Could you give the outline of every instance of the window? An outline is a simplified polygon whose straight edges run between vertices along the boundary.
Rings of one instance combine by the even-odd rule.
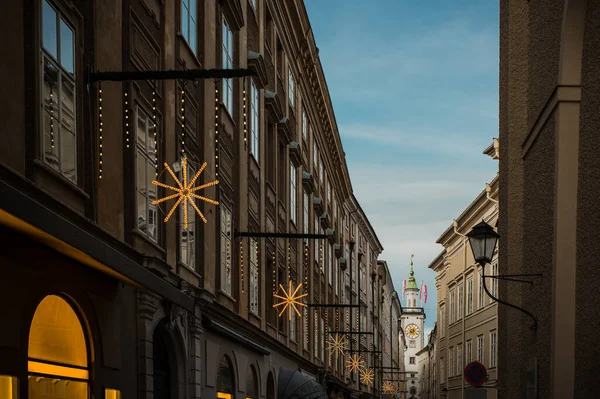
[[[288,70],[288,90],[289,104],[291,108],[292,112],[294,110],[295,102],[295,83],[293,75],[293,74],[290,67]]]
[[[321,157],[319,157],[319,174],[320,184],[323,184],[324,179],[323,168],[323,162]]]
[[[197,33],[196,28],[196,0],[181,0],[181,32],[185,40],[186,40],[194,54],[198,53],[197,52],[197,48],[196,37]]]
[[[469,339],[466,343],[466,362],[467,364],[472,362],[472,341],[470,340]]]
[[[305,141],[307,141],[308,137],[308,122],[306,112],[304,108],[302,111],[302,136]]]
[[[331,186],[329,176],[327,179],[327,206],[330,207],[331,205],[332,198],[331,193]]]
[[[440,308],[440,337],[444,337],[445,327],[445,307],[443,304]]]
[[[314,172],[312,173],[317,173],[318,165],[318,151],[316,141],[316,136],[315,138],[313,134],[313,168]]]
[[[157,241],[158,230],[157,227],[157,206],[151,203],[157,199],[157,186],[150,184],[156,175],[153,130],[153,124],[150,117],[139,106],[136,109],[137,128],[136,139],[136,176],[137,198],[137,229],[153,241]]]
[[[257,315],[258,315],[259,311],[259,279],[258,256],[258,243],[256,239],[250,237],[249,243],[250,261],[249,268],[250,282],[249,293],[250,311]]]
[[[296,328],[296,323],[297,319],[295,310],[293,313],[290,308],[291,318],[289,318],[289,337],[291,341],[295,342],[297,341]],[[294,281],[293,285],[295,286],[296,284]]]
[[[313,243],[315,252],[314,257],[315,262],[319,263],[320,261],[320,245],[322,245],[315,240]],[[319,221],[318,217],[315,212],[314,215],[314,232],[315,234],[319,234]]]
[[[442,356],[440,359],[440,375],[442,382],[444,382],[446,378],[445,371],[445,364],[444,359]]]
[[[257,8],[257,0],[251,0],[252,7],[256,10]]]
[[[467,310],[466,314],[468,315],[472,313],[473,309],[473,281],[472,277],[469,277],[467,281]]]
[[[464,307],[464,287],[462,282],[461,281],[458,285],[458,320],[462,319],[463,315]]]
[[[221,290],[231,296],[232,284],[232,227],[232,215],[231,211],[221,204],[220,206],[221,214],[220,226],[221,230],[221,239],[220,248],[221,252],[220,256],[221,274]]]
[[[409,359],[409,363],[411,364],[415,364],[415,357],[410,357]]]
[[[260,165],[259,153],[260,147],[259,148],[260,143],[259,136],[260,132],[259,123],[259,91],[255,84],[253,80],[251,80],[250,111],[251,116],[250,133],[250,152],[254,157]]]
[[[77,181],[77,164],[76,115],[77,109],[75,63],[74,55],[75,41],[74,29],[69,25],[60,11],[56,9],[48,1],[42,1],[42,55],[43,63],[42,102],[41,107],[43,126],[43,162],[76,185]]]
[[[222,14],[222,69],[233,69],[233,34],[227,22],[226,17]],[[222,79],[222,100],[224,105],[232,116],[233,113],[233,79]]]
[[[327,252],[328,262],[328,270],[329,284],[332,285],[333,285],[333,273],[332,250],[332,245],[330,244],[328,244]]]
[[[449,377],[453,377],[456,373],[455,374],[454,351],[455,347],[450,347],[449,350],[449,362],[448,375]]]
[[[477,337],[477,349],[478,355],[476,360],[483,364],[484,362],[484,337],[485,336],[481,335]]]
[[[321,352],[320,355],[321,361],[325,362],[324,361],[325,357],[325,344],[324,346],[325,328],[324,319],[325,318],[321,317],[320,332],[320,348]]]
[[[456,316],[455,310],[455,304],[456,300],[455,296],[456,292],[454,288],[450,290],[450,314],[449,321],[451,325],[455,320]]]
[[[409,340],[409,348],[416,348],[416,340]]]
[[[303,341],[303,346],[304,350],[309,350],[309,319],[308,310],[305,306],[303,309],[303,317],[302,317],[304,329],[304,333],[305,335]]]
[[[478,299],[478,309],[481,309],[483,306],[484,308],[484,294],[483,283],[484,285],[483,277],[483,273],[480,272],[479,276],[479,280]]]
[[[186,204],[187,210],[188,228],[184,228],[183,222],[180,225],[180,259],[183,264],[195,270],[195,229],[196,213],[192,204],[188,201]],[[187,176],[193,176],[196,174],[196,170],[187,162]],[[184,209],[182,205],[179,207],[180,221],[182,221],[184,216]]]
[[[290,163],[290,217],[293,223],[297,225],[297,206],[296,208],[297,200],[297,170],[293,163]]]
[[[313,339],[313,345],[314,359],[318,358],[319,350],[319,324],[318,313],[314,311],[314,327],[313,332],[314,330]]]
[[[492,293],[493,296],[497,297],[498,291],[498,279],[494,278],[492,280],[492,285],[491,289]],[[492,273],[493,277],[498,275],[498,263],[496,260],[492,265]]]
[[[309,232],[309,196],[306,190],[304,190],[303,193],[303,232],[306,234],[310,233]],[[305,242],[307,242],[307,239],[305,239]]]
[[[463,352],[462,344],[458,344],[456,348],[457,370],[456,368],[456,371],[457,375],[461,375],[464,365],[462,356]]]
[[[497,355],[497,333],[496,331],[492,331],[491,333],[490,331],[490,366],[491,368],[496,367]]]

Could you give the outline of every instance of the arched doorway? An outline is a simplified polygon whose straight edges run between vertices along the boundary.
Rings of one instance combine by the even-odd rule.
[[[247,370],[246,383],[246,399],[259,399],[259,395],[258,382],[257,374],[254,366],[250,365]]]
[[[272,372],[269,372],[267,380],[267,399],[275,399],[275,384],[273,374]]]
[[[233,369],[231,361],[228,356],[224,355],[221,359],[219,365],[217,376],[217,398],[226,399],[234,399],[234,395],[235,381]]]
[[[28,390],[30,399],[44,399],[49,397],[70,398],[89,398],[89,387],[88,350],[86,336],[80,319],[70,304],[64,299],[57,295],[49,295],[44,298],[37,307],[30,327],[28,349]]]
[[[155,329],[153,333],[153,395],[154,399],[170,399],[178,397],[177,390],[177,382],[176,365],[172,348],[171,341],[164,323],[160,323]]]

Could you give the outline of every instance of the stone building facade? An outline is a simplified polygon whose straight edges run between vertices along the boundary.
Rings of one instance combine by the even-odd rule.
[[[510,283],[500,284],[499,297],[532,313],[536,320],[514,309],[501,306],[499,310],[499,347],[503,349],[499,357],[499,390],[501,397],[555,398],[568,399],[600,396],[600,385],[592,383],[597,376],[600,351],[596,338],[600,323],[595,311],[600,305],[598,290],[600,274],[596,265],[600,253],[598,200],[600,171],[599,146],[600,69],[598,61],[600,5],[597,1],[573,0],[529,1],[509,0],[500,3],[500,189],[499,245],[501,274],[543,274],[531,285]]]
[[[499,208],[498,204],[499,176],[497,175],[441,236],[436,242],[444,246],[444,250],[430,263],[429,268],[436,272],[437,306],[438,315],[435,347],[437,382],[435,395],[442,398],[464,398],[470,386],[465,380],[463,373],[464,367],[472,361],[478,361],[486,367],[488,375],[484,388],[488,398],[497,398],[498,368],[498,304],[489,297],[484,291],[481,267],[475,264],[468,239],[465,235],[483,219],[492,226],[497,226]],[[485,276],[491,276],[499,274],[498,252],[497,248],[491,265],[486,265]],[[501,281],[488,277],[486,283],[492,295],[497,296]],[[494,143],[483,152],[498,160],[499,141],[494,139]]]
[[[0,5],[5,21],[0,27],[3,39],[0,48],[0,80],[9,94],[0,98],[3,118],[0,151],[0,267],[0,301],[7,307],[0,318],[0,389],[25,399],[49,396],[125,398],[276,398],[278,367],[297,369],[315,378],[334,396],[375,395],[379,386],[360,386],[358,375],[346,373],[343,358],[327,356],[327,331],[366,328],[366,314],[377,314],[367,294],[382,246],[354,196],[334,113],[303,1],[241,0],[113,0],[82,2],[67,0],[29,0]],[[205,224],[192,206],[187,208],[188,228],[181,207],[164,222],[174,202],[152,203],[173,192],[151,184],[154,178],[167,185],[175,184],[162,165],[167,164],[182,179],[182,153],[187,157],[190,176],[207,162],[198,183],[220,182],[202,191],[203,196],[220,201],[218,206],[197,200]],[[166,81],[89,82],[90,72],[207,69],[251,68],[255,76],[222,80]],[[307,283],[308,303],[363,303],[360,312],[310,307],[300,317],[278,318],[272,293],[289,281]],[[328,239],[240,238],[235,232],[300,233],[328,234]],[[374,337],[382,334],[381,319],[376,320]]]

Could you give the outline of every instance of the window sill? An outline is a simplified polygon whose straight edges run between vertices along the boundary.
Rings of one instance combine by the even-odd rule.
[[[200,275],[190,266],[189,266],[180,260],[179,259],[178,264],[180,267],[184,267],[187,271],[194,275],[196,278],[201,279],[202,279]]]
[[[89,200],[90,198],[88,194],[84,191],[76,184],[66,178],[59,172],[47,165],[42,161],[38,159],[34,159],[33,162],[35,166],[41,169],[45,172],[51,175],[65,187],[84,199]]]
[[[199,59],[197,54],[192,50],[187,40],[179,30],[176,34],[176,35],[184,44],[184,46],[189,53],[189,54],[197,64],[198,66],[202,65]]]
[[[234,304],[238,302],[229,294],[222,289],[220,287],[218,293],[225,297],[229,300]]]
[[[157,242],[154,241],[143,232],[136,228],[132,229],[132,233],[141,238],[151,245],[156,249],[161,252],[162,255],[166,254],[166,250],[160,246]]]
[[[250,317],[260,322],[262,319],[257,313],[253,311],[249,311],[248,314]]]

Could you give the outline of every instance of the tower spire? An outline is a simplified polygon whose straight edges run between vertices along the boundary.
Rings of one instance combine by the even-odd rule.
[[[414,254],[411,254],[410,263],[410,268],[409,279],[407,283],[406,289],[416,289],[418,292],[418,287],[414,275],[413,262]]]

